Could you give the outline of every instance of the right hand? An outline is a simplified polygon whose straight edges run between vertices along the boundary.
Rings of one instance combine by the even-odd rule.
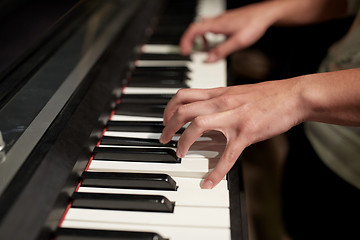
[[[182,37],[180,43],[181,51],[183,55],[187,55],[191,52],[195,38],[198,36],[204,36],[205,33],[210,32],[217,34],[223,34],[229,37],[225,42],[218,45],[209,51],[207,62],[214,62],[229,55],[232,52],[236,50],[245,48],[251,45],[261,38],[269,27],[273,24],[276,18],[274,14],[277,11],[272,11],[276,6],[269,1],[250,5],[241,8],[230,10],[219,16],[210,18],[205,18],[198,22],[191,24]]]
[[[245,148],[252,144],[281,134],[302,121],[307,112],[303,108],[299,96],[299,89],[296,85],[300,80],[294,78],[280,81],[272,81],[256,84],[235,86],[223,88],[207,89],[182,89],[170,100],[164,112],[164,127],[160,142],[165,143],[169,142],[180,128],[186,123],[191,122],[190,124],[182,134],[178,142],[176,154],[180,158],[184,157],[193,143],[206,132],[213,130],[223,133],[227,140],[227,144],[223,154],[213,171],[208,174],[202,186],[204,188],[212,188],[220,182],[231,168]]]

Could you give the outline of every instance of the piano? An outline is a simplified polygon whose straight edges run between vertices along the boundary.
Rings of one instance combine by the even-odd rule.
[[[237,163],[222,182],[212,190],[204,190],[200,188],[201,181],[216,163],[225,145],[225,139],[221,134],[214,132],[204,134],[192,147],[187,155],[181,159],[175,156],[177,140],[183,128],[169,144],[160,144],[158,140],[162,129],[162,113],[168,100],[181,88],[207,88],[226,86],[226,60],[211,64],[204,64],[205,53],[196,51],[188,57],[179,55],[178,40],[188,25],[199,17],[217,15],[226,8],[222,0],[199,0],[163,1],[159,0],[55,1],[51,7],[42,1],[18,1],[6,1],[0,5],[0,12],[10,20],[3,26],[9,36],[18,36],[14,28],[28,21],[28,10],[33,10],[34,19],[40,21],[31,26],[38,30],[28,38],[7,41],[3,39],[0,72],[0,239],[51,239],[64,240],[97,239],[222,239],[243,240],[248,239],[245,199],[241,173],[241,165]],[[209,43],[217,44],[224,36],[208,35]],[[49,20],[44,22],[41,14],[46,14]]]

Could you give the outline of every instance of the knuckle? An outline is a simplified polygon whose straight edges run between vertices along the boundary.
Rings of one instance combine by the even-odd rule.
[[[217,106],[220,108],[228,107],[232,105],[230,104],[234,101],[233,100],[231,96],[224,95],[219,97],[218,98],[216,102]]]
[[[207,122],[208,122],[206,117],[199,116],[197,117],[193,120],[193,122],[194,126],[199,129],[203,129],[206,128],[207,124]]]
[[[181,100],[182,99],[183,99],[186,94],[186,90],[188,89],[180,89],[176,92],[175,96],[176,98]]]
[[[187,114],[188,110],[188,109],[187,105],[183,105],[179,107],[178,108],[176,113],[178,117],[182,117]]]

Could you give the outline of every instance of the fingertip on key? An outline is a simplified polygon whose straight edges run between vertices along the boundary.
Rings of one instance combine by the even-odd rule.
[[[167,143],[166,142],[164,139],[163,135],[161,135],[159,139],[159,142],[163,144]]]
[[[202,184],[201,188],[204,189],[212,189],[214,185],[212,181],[208,179],[206,179]]]

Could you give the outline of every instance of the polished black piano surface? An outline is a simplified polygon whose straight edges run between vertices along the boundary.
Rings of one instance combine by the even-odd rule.
[[[177,44],[181,35],[188,25],[196,16],[197,2],[192,0],[164,1],[129,0],[83,1],[69,0],[63,1],[11,0],[0,3],[0,159],[0,239],[173,239],[154,230],[144,231],[115,227],[63,227],[69,209],[87,209],[121,213],[159,212],[170,214],[179,211],[177,203],[166,197],[154,194],[102,193],[78,191],[79,187],[98,187],[131,190],[177,191],[179,182],[174,181],[180,176],[154,172],[88,171],[92,160],[100,159],[109,162],[152,162],[177,165],[186,160],[175,157],[176,140],[164,146],[156,140],[127,137],[104,136],[105,131],[119,132],[124,131],[152,133],[159,133],[163,129],[159,119],[167,102],[171,97],[172,93],[152,94],[123,94],[124,87],[163,88],[188,88],[188,68],[183,66],[136,67],[134,63],[140,60],[191,61],[191,58],[174,53],[169,54],[141,53],[141,45],[146,44]],[[248,239],[247,222],[240,164],[236,164],[227,177],[226,187],[228,191],[230,220],[230,239]],[[155,118],[150,121],[109,121],[114,114]],[[191,206],[195,209],[205,209],[205,206]],[[154,223],[146,222],[146,230]],[[189,214],[188,219],[196,218]]]

